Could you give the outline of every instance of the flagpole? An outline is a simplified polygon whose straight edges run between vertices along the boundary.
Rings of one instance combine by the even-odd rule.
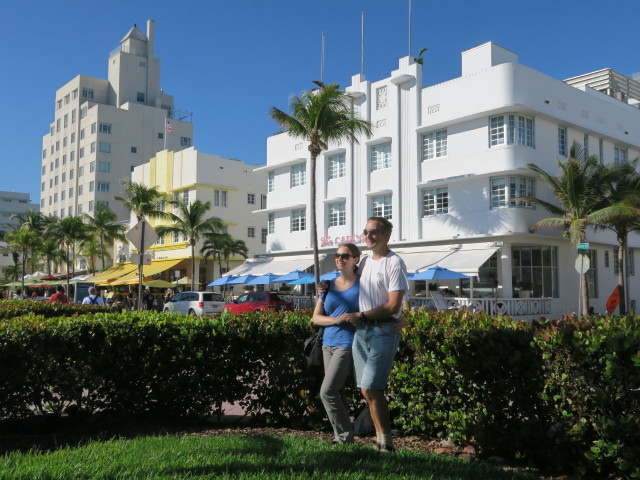
[[[324,83],[324,49],[325,35],[324,30],[321,35],[321,82]]]
[[[364,10],[362,11],[361,24],[361,74],[364,75],[364,69],[365,49],[364,40],[365,32],[364,27],[365,29],[364,16]]]
[[[412,12],[412,1],[408,0],[408,38],[409,54],[408,52],[409,57],[411,56],[412,44],[411,20]]]

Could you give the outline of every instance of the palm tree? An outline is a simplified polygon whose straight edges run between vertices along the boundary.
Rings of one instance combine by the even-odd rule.
[[[627,269],[625,255],[628,243],[628,237],[631,232],[640,230],[640,209],[636,208],[640,195],[640,176],[638,169],[640,158],[636,158],[632,162],[601,167],[605,172],[603,176],[607,183],[606,187],[612,194],[605,200],[611,205],[628,208],[626,212],[621,210],[620,214],[611,218],[598,227],[612,230],[616,235],[618,246],[618,281],[620,302],[619,307],[619,313],[623,315],[627,313],[626,297]]]
[[[235,239],[229,235],[223,242],[221,254],[225,261],[226,265],[226,270],[229,271],[230,267],[229,261],[231,256],[238,255],[246,259],[248,256],[248,248],[246,244],[243,240]]]
[[[48,233],[65,247],[65,259],[67,274],[67,292],[69,292],[69,271],[71,265],[71,273],[75,274],[76,245],[87,238],[87,227],[83,220],[85,218],[80,215],[70,216],[59,219],[56,217],[51,217],[53,220],[48,225]]]
[[[114,199],[118,201],[129,211],[135,215],[139,222],[144,218],[159,219],[164,219],[169,216],[159,207],[166,199],[166,195],[159,191],[157,187],[148,187],[144,184],[132,182],[126,178],[120,181],[123,188],[123,196],[114,196]]]
[[[21,281],[22,285],[22,290],[24,293],[24,285],[25,269],[29,250],[33,248],[38,240],[38,236],[33,232],[27,228],[18,228],[5,234],[5,241],[9,244],[14,246],[21,251],[22,261],[22,266],[21,273],[22,277]]]
[[[44,259],[46,263],[47,272],[50,276],[52,273],[52,263],[58,263],[64,259],[64,251],[62,251],[56,243],[50,240],[46,240],[38,249],[38,251]]]
[[[19,229],[27,230],[36,236],[41,237],[44,231],[47,221],[47,217],[43,216],[40,212],[32,211],[27,211],[23,213],[11,215],[10,219],[17,221]],[[31,266],[31,271],[34,272],[37,268],[36,263],[37,265],[38,256],[36,251],[38,247],[38,243],[34,241],[34,244],[29,248],[27,253]]]
[[[213,266],[215,271],[215,262],[218,261],[219,269],[219,275],[222,276],[222,250],[226,240],[229,235],[225,233],[209,232],[204,234],[205,240],[200,250],[206,262],[210,256],[213,258]]]
[[[16,282],[20,273],[20,268],[16,265],[11,265],[4,267],[3,274],[5,281],[7,281]]]
[[[218,231],[224,229],[224,223],[220,218],[216,217],[204,218],[211,207],[211,201],[204,202],[196,200],[190,204],[183,201],[172,201],[171,204],[177,207],[177,215],[171,214],[174,225],[162,225],[157,228],[158,235],[162,235],[178,233],[188,240],[191,248],[191,268],[192,274],[191,289],[195,290],[195,278],[196,274],[195,265],[195,246],[203,233]]]
[[[89,269],[92,274],[95,274],[96,268],[96,259],[99,255],[103,260],[104,263],[104,258],[112,258],[108,251],[105,251],[103,245],[101,244],[99,239],[89,237],[80,243],[80,249],[79,254],[89,259]]]
[[[99,247],[101,259],[101,266],[104,270],[106,266],[105,257],[110,257],[104,244],[112,245],[115,240],[126,241],[124,233],[126,229],[124,225],[117,223],[118,218],[116,213],[112,211],[109,207],[102,203],[98,203],[94,211],[93,216],[86,215],[87,227],[90,234],[97,236],[99,243]]]
[[[565,237],[569,238],[571,245],[586,242],[586,227],[602,224],[628,211],[629,209],[608,203],[605,207],[612,193],[607,189],[607,172],[600,168],[598,158],[592,155],[587,157],[582,146],[574,142],[571,147],[569,157],[566,162],[558,161],[560,172],[557,178],[533,163],[526,166],[539,174],[544,183],[548,186],[560,205],[556,205],[534,197],[521,197],[521,199],[538,205],[556,216],[543,219],[534,224],[530,230],[549,227],[563,229]],[[586,274],[581,274],[581,309],[583,314],[589,311],[588,287]]]
[[[304,93],[300,96],[291,96],[289,106],[292,114],[288,114],[273,106],[269,114],[291,137],[305,140],[309,143],[308,148],[310,155],[310,174],[311,200],[310,204],[311,222],[311,235],[313,248],[315,281],[319,283],[319,259],[316,212],[316,163],[318,155],[323,151],[327,149],[330,142],[341,142],[347,140],[358,143],[357,134],[371,135],[372,127],[371,123],[358,117],[352,106],[353,97],[346,93],[340,91],[338,84],[325,85],[320,82],[314,82],[320,87]]]

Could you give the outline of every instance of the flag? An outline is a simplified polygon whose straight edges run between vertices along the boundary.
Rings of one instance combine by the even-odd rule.
[[[168,121],[167,120],[167,124],[166,128],[168,133],[172,133],[173,129],[172,124]]]
[[[620,287],[618,284],[615,288],[611,295],[608,299],[606,303],[606,310],[609,315],[613,313],[618,306],[620,302]]]

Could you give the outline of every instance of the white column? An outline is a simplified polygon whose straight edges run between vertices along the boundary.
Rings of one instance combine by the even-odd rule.
[[[512,254],[511,245],[504,243],[498,252],[500,261],[499,263],[498,280],[498,287],[497,289],[499,298],[512,298],[512,292],[513,288],[512,283]]]

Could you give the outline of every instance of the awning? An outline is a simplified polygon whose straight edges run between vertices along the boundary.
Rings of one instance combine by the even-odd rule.
[[[499,249],[491,243],[476,243],[472,244],[462,244],[434,246],[427,246],[418,248],[404,249],[401,248],[393,249],[404,261],[409,273],[413,273],[425,270],[431,267],[438,266],[457,272],[469,275],[477,276],[479,268]]]
[[[128,263],[115,266],[96,275],[89,280],[91,282],[101,282],[106,281],[117,278],[130,273],[134,270],[137,266]]]
[[[182,259],[168,259],[164,260],[153,260],[151,265],[143,265],[143,277],[151,277],[151,276],[162,272],[175,266],[184,260]],[[133,281],[137,284],[138,276],[138,265],[133,265],[133,269],[125,276],[122,276],[112,283],[125,284],[128,282]]]
[[[268,273],[272,273],[278,275],[284,275],[295,270],[304,270],[313,265],[313,255],[303,255],[299,256],[293,256],[271,257],[248,259],[241,265],[224,274],[227,275],[243,275],[250,274],[258,276]],[[319,259],[321,260],[327,255],[322,254]]]

